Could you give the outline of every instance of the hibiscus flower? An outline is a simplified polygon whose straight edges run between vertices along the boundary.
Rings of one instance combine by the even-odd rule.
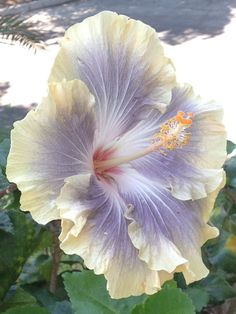
[[[221,168],[225,158],[225,131],[221,121],[223,112],[218,104],[201,100],[188,85],[176,85],[172,63],[164,54],[156,32],[145,24],[111,12],[103,12],[71,27],[66,33],[50,76],[49,93],[37,109],[29,112],[25,119],[15,123],[7,168],[8,179],[17,184],[22,193],[21,200],[22,209],[30,212],[35,220],[43,224],[56,219],[61,219],[62,229],[60,237],[61,247],[67,254],[80,254],[88,268],[93,269],[95,273],[105,275],[109,292],[114,299],[145,293],[152,294],[159,290],[164,282],[172,278],[175,272],[182,272],[187,283],[198,280],[207,275],[208,271],[201,259],[201,246],[209,239],[217,236],[218,230],[207,223],[217,194],[224,181],[224,173]]]

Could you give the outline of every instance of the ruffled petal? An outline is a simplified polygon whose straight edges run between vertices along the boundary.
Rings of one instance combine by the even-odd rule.
[[[125,155],[129,152],[133,153],[141,150],[148,146],[155,133],[158,133],[160,126],[168,120],[176,115],[178,111],[189,112],[193,112],[193,124],[189,131],[191,133],[189,143],[181,148],[178,148],[172,151],[168,151],[166,156],[157,151],[131,162],[131,165],[139,172],[146,176],[155,180],[171,189],[172,195],[183,200],[204,198],[221,184],[224,174],[221,168],[226,156],[226,134],[222,122],[222,108],[217,104],[212,102],[207,103],[202,100],[193,93],[192,89],[188,84],[183,87],[178,87],[174,88],[171,102],[164,114],[151,112],[146,120],[141,121],[138,125],[124,135],[120,140],[120,155]]]
[[[129,185],[120,185],[120,194],[130,210],[126,213],[126,217],[131,221],[128,228],[130,237],[134,245],[139,251],[139,258],[147,263],[150,269],[159,271],[162,270],[169,273],[178,272],[183,272],[187,283],[199,280],[208,274],[208,270],[202,262],[201,253],[201,246],[209,239],[216,237],[219,234],[217,229],[208,225],[209,214],[211,210],[218,191],[204,199],[196,201],[182,201],[174,198],[168,190],[158,185],[154,182],[144,178],[135,172],[130,170],[126,177],[129,178]]]
[[[62,225],[62,232],[60,238],[61,242],[61,248],[68,254],[78,254],[84,259],[85,265],[89,268],[94,270],[96,274],[104,274],[107,280],[107,287],[111,296],[115,298],[127,297],[131,295],[139,295],[143,293],[152,294],[156,292],[161,286],[163,280],[167,275],[163,272],[159,273],[149,269],[145,263],[138,258],[138,252],[133,245],[128,235],[128,231],[127,221],[124,215],[124,204],[122,200],[114,190],[105,192],[103,187],[93,176],[78,176],[68,179],[58,200],[58,205],[61,209]]]
[[[76,24],[67,30],[50,76],[50,81],[59,81],[64,78],[69,79],[79,78],[84,81],[96,99],[96,107],[98,119],[99,142],[112,139],[129,129],[144,117],[147,107],[154,107],[163,112],[169,103],[171,95],[171,89],[175,81],[173,66],[170,61],[164,56],[162,47],[155,30],[141,22],[113,12],[105,11],[86,19],[81,23]]]
[[[74,81],[51,84],[48,98],[34,111],[29,112],[27,116],[21,121],[14,123],[14,129],[11,134],[11,147],[8,159],[7,168],[7,175],[9,180],[16,183],[22,194],[21,199],[21,205],[23,210],[30,211],[34,219],[40,223],[44,224],[52,220],[60,218],[59,212],[56,206],[56,200],[64,183],[64,179],[77,173],[85,171],[91,167],[92,161],[92,146],[94,134],[94,98],[89,92],[85,84],[80,81],[76,80]]]
[[[107,287],[112,297],[119,298],[145,293],[150,294],[155,293],[165,281],[171,279],[175,272],[183,272],[187,283],[199,280],[208,274],[208,270],[202,261],[201,252],[201,247],[208,239],[216,237],[218,233],[217,229],[207,224],[214,201],[219,190],[212,193],[206,198],[196,201],[182,201],[174,198],[168,190],[145,178],[132,169],[126,168],[126,173],[114,178],[114,185],[104,187],[103,183],[97,180],[94,176],[84,175],[68,178],[58,200],[62,219],[61,248],[68,254],[78,254],[83,258],[87,267],[94,270],[96,274],[104,274],[108,282]]]

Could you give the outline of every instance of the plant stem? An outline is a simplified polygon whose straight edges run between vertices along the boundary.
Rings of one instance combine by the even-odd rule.
[[[53,237],[53,243],[52,262],[52,268],[50,282],[49,291],[54,294],[56,292],[57,282],[57,277],[60,263],[62,252],[60,248],[60,243],[58,237],[59,222],[58,221],[54,221],[49,224],[49,227],[52,233]]]

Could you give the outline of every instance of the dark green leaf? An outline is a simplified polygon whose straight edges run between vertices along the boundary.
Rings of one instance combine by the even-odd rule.
[[[44,228],[43,227],[40,233],[40,241],[35,249],[35,251],[40,251],[47,248],[52,246],[52,234],[48,229]]]
[[[191,299],[198,313],[199,312],[204,308],[202,307],[206,307],[209,301],[209,295],[205,288],[201,287],[188,287],[185,291],[187,294]]]
[[[33,255],[29,257],[20,275],[20,279],[21,283],[26,284],[32,283],[38,281],[42,281],[49,279],[52,265],[51,255],[45,254],[45,250],[50,249],[52,244],[52,233],[44,227],[42,227],[38,236],[39,241],[35,247]]]
[[[43,308],[38,306],[27,305],[25,306],[19,306],[9,309],[2,314],[50,314],[47,310]]]
[[[221,228],[227,214],[223,207],[221,206],[217,207],[215,207],[212,213],[211,220],[211,221],[216,227]]]
[[[229,232],[225,231],[226,230],[221,229],[220,236],[214,241],[215,243],[207,247],[207,256],[210,263],[212,265],[217,269],[226,271],[227,272],[236,274],[236,270],[235,266],[236,262],[236,251],[234,243],[234,241],[232,242],[233,237],[230,236]],[[216,276],[220,276],[221,279],[222,277],[222,273],[220,273]],[[207,278],[202,281],[208,280],[208,278]]]
[[[106,289],[106,282],[103,275],[99,275],[99,276],[90,271],[79,272],[67,273],[63,274],[65,287],[67,291],[75,313],[80,314],[84,313],[95,314],[101,313],[104,314],[126,314],[130,313],[134,306],[144,300],[145,296],[137,297],[132,297],[125,299],[116,300],[111,298],[108,293]]]
[[[217,272],[219,273],[214,273],[210,274],[207,278],[201,281],[201,285],[205,288],[209,295],[212,302],[220,302],[228,298],[230,298],[236,296],[236,290],[226,281],[224,272]]]
[[[236,186],[236,177],[233,177],[230,181],[229,183],[231,187],[233,187],[235,190]]]
[[[216,256],[212,259],[211,259],[215,266],[227,272],[236,274],[236,266],[235,268],[236,262],[236,252],[233,252],[229,249],[231,248],[222,248]],[[235,250],[235,247],[234,248]]]
[[[24,284],[28,284],[39,281],[45,281],[49,282],[51,273],[52,265],[52,259],[50,255],[44,254],[33,254],[28,260],[25,265],[20,276],[20,282]]]
[[[6,298],[2,304],[0,306],[0,311],[6,310],[9,308],[10,308],[22,305],[36,305],[37,303],[37,302],[34,296],[27,292],[23,289],[22,288],[18,288],[13,294]]]
[[[63,300],[65,301],[57,302],[56,302],[54,307],[53,308],[50,312],[53,314],[71,314],[73,313],[71,307],[71,305],[69,301]]]
[[[33,222],[30,216],[23,213],[18,210],[9,210],[8,212],[9,216],[14,228],[14,234],[8,233],[1,231],[0,239],[1,237],[0,246],[0,276],[1,280],[0,291],[0,297],[1,299],[10,287],[16,280],[20,274],[23,266],[28,258],[32,253],[35,247],[39,240],[38,236],[40,227]]]
[[[5,211],[0,211],[0,230],[8,233],[12,233],[13,235],[14,231],[13,225],[12,223],[7,212]]]
[[[22,288],[18,288],[15,292],[7,301],[11,303],[18,304],[18,305],[22,304],[26,305],[27,304],[35,304],[36,302],[36,300],[34,296],[33,296],[29,293],[23,289]]]
[[[195,314],[195,310],[191,300],[188,296],[179,289],[175,288],[165,287],[159,292],[151,296],[146,300],[144,304],[137,305],[131,314],[189,314]]]
[[[44,286],[40,287],[38,283],[34,283],[36,284],[24,286],[31,293],[32,293],[37,300],[40,305],[48,309],[48,311],[52,314],[73,314],[70,302],[66,300],[63,300],[54,294],[48,291],[46,287]]]
[[[227,154],[228,154],[232,153],[235,148],[236,148],[236,144],[229,140],[227,142]]]
[[[37,283],[24,286],[24,289],[31,293],[37,300],[40,305],[50,310],[51,313],[51,309],[54,308],[56,302],[60,301],[55,295],[50,292],[49,291],[45,286],[46,285],[40,285],[37,281]]]

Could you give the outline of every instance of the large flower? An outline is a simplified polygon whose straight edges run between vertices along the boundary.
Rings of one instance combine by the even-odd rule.
[[[118,298],[145,293],[151,294],[159,290],[163,282],[173,277],[174,272],[183,272],[188,283],[206,276],[208,272],[201,258],[201,246],[207,240],[217,235],[217,230],[207,224],[215,198],[224,181],[224,174],[221,167],[225,157],[225,132],[221,122],[222,114],[221,108],[213,102],[208,103],[195,96],[190,86],[175,86],[174,72],[171,63],[164,55],[155,31],[144,24],[110,12],[104,12],[72,27],[67,31],[50,77],[49,95],[36,110],[29,113],[24,120],[16,123],[12,135],[12,144],[8,160],[7,173],[9,179],[17,184],[22,193],[21,202],[23,210],[28,210],[39,223],[46,223],[54,219],[62,219],[61,247],[67,254],[78,254],[83,257],[86,265],[98,274],[104,274],[108,282],[108,289],[112,297]]]

